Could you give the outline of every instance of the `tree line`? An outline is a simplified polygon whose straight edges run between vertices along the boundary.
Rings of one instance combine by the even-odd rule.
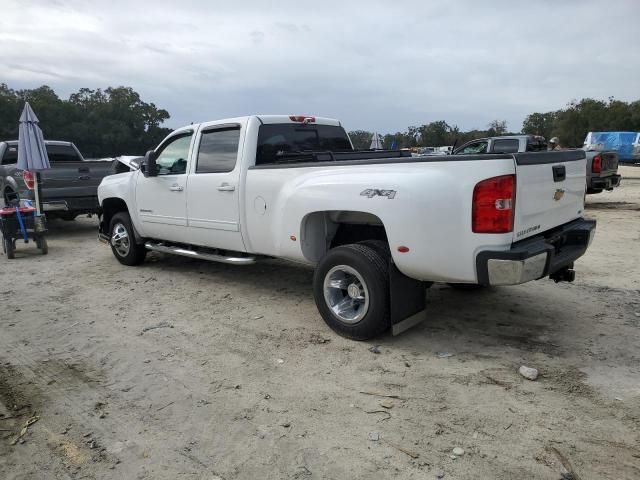
[[[406,131],[383,135],[384,148],[409,148],[414,147],[459,145],[476,138],[523,133],[543,136],[548,140],[553,137],[558,137],[562,146],[569,147],[581,147],[588,131],[627,131],[640,132],[640,101],[624,102],[611,97],[605,101],[588,98],[570,102],[565,108],[550,112],[529,114],[525,119],[520,132],[509,132],[505,120],[495,120],[488,124],[484,130],[478,129],[463,131],[456,125],[450,125],[444,119],[419,126],[409,126]],[[363,130],[348,132],[356,149],[369,148],[374,133]]]
[[[105,89],[82,88],[63,100],[47,85],[32,89],[13,90],[5,84],[0,84],[0,140],[18,138],[18,119],[25,101],[29,101],[39,118],[45,138],[73,141],[88,159],[127,154],[141,154],[158,144],[171,130],[161,125],[171,117],[168,112],[142,100],[139,94],[129,87],[109,87]],[[537,112],[527,115],[519,132],[510,132],[505,120],[494,120],[483,129],[462,130],[456,125],[440,120],[417,126],[410,126],[404,131],[382,135],[384,148],[397,148],[457,145],[476,138],[517,133],[541,135],[548,139],[556,135],[564,147],[580,147],[588,131],[640,131],[640,101],[624,102],[610,97],[607,101],[588,98],[571,102],[563,109],[543,113]],[[348,132],[356,149],[369,149],[374,132],[356,130]]]
[[[562,146],[577,147],[582,145],[587,133],[591,131],[623,131],[640,132],[640,100],[625,102],[610,97],[606,100],[598,100],[589,98],[570,102],[565,109],[543,113],[532,113],[525,118],[522,129],[524,133],[541,135],[548,139],[554,136],[559,137]]]
[[[86,158],[96,158],[130,154],[141,154],[158,144],[171,130],[161,126],[170,116],[166,110],[157,108],[155,104],[142,101],[139,94],[129,87],[111,87],[104,89],[81,88],[78,92],[71,94],[68,99],[61,99],[48,85],[33,89],[13,90],[5,84],[0,84],[0,140],[18,139],[18,120],[25,102],[29,102],[38,117],[45,139],[73,141]]]
[[[406,131],[401,132],[382,134],[383,148],[400,148],[448,146],[459,145],[473,139],[482,137],[504,135],[508,134],[506,120],[495,120],[490,123],[485,130],[475,129],[463,132],[457,125],[449,125],[444,119],[419,126],[409,126]],[[370,147],[374,133],[362,129],[348,132],[353,144],[356,149],[366,149]]]

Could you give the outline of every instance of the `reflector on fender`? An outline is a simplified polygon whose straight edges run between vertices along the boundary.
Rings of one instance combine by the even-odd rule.
[[[503,175],[505,176],[494,177],[481,181],[475,186],[473,194],[472,213],[472,231],[475,233],[508,233],[513,231],[514,216],[516,192],[515,185],[515,175]]]

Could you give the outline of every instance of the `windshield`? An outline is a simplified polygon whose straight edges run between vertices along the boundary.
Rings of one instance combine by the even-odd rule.
[[[282,159],[285,155],[298,152],[323,151],[342,152],[354,150],[344,129],[338,126],[322,125],[287,124],[265,124],[260,126],[258,137],[258,141],[256,157],[256,165],[274,163]]]

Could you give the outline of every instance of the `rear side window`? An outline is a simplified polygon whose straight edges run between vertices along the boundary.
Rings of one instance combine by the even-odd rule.
[[[493,153],[517,153],[519,149],[519,139],[497,139],[499,140],[494,140],[493,145]]]
[[[547,143],[545,138],[541,136],[534,136],[528,138],[527,142],[527,146],[526,150],[529,152],[534,151],[532,152],[539,151],[547,151]]]
[[[81,161],[77,153],[73,147],[69,145],[46,145],[47,154],[50,162],[52,163],[63,162],[76,162]]]
[[[202,132],[196,167],[196,173],[219,173],[230,172],[235,168],[239,144],[240,132],[240,127],[214,129]]]
[[[17,162],[17,158],[18,146],[16,145],[8,145],[3,156],[2,161],[2,165],[16,164]]]
[[[312,151],[317,152],[326,151],[337,152],[354,151],[344,129],[338,126],[302,124],[266,124],[259,126],[258,141],[256,157],[256,165],[260,165],[274,163],[288,159],[287,161],[296,161],[295,154]],[[299,162],[309,161],[309,157],[299,156]]]

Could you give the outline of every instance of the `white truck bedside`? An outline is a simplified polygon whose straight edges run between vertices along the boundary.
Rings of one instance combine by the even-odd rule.
[[[319,117],[258,115],[190,125],[172,132],[154,151],[149,151],[138,170],[105,177],[98,190],[101,209],[100,238],[109,243],[116,258],[124,265],[139,265],[150,250],[241,265],[251,264],[263,257],[276,257],[315,265],[313,288],[316,303],[325,322],[339,334],[356,339],[368,339],[390,329],[396,334],[424,318],[425,287],[436,281],[464,287],[518,284],[546,277],[569,281],[574,280],[573,262],[587,250],[595,231],[595,221],[583,219],[585,184],[585,155],[583,151],[412,157],[405,151],[355,151],[339,121]]]

